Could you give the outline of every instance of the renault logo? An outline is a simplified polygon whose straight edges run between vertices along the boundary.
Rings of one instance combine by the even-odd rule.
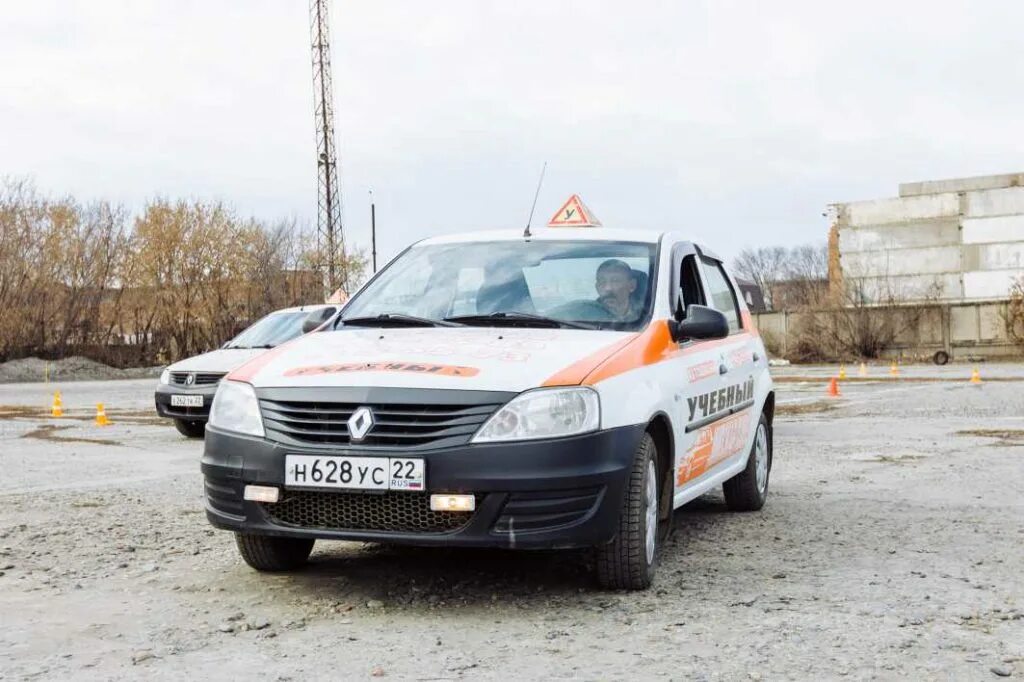
[[[349,431],[351,441],[356,442],[362,441],[373,426],[374,420],[371,410],[367,407],[363,406],[358,408],[352,415],[347,422],[347,426]]]
[[[195,383],[196,377],[194,373],[188,373],[185,378],[185,385],[191,386]]]

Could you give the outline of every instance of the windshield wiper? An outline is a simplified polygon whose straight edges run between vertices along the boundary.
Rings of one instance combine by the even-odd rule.
[[[464,326],[454,321],[446,320],[439,320],[396,313],[384,313],[373,316],[369,316],[346,318],[340,320],[343,325],[366,326],[384,325],[403,326],[453,327]]]
[[[596,329],[595,326],[548,317],[534,314],[518,312],[496,312],[488,314],[465,315],[446,317],[446,321],[468,324],[479,323],[505,323],[511,326],[519,325],[524,326],[539,326],[557,328]]]
[[[270,349],[275,347],[275,345],[269,344],[259,344],[255,345],[231,345],[225,346],[225,349]]]

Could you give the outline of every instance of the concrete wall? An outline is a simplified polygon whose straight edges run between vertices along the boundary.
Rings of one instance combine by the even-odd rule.
[[[947,352],[953,358],[1017,359],[1024,356],[1024,348],[1014,344],[1008,335],[1004,318],[1006,303],[959,303],[955,304],[934,304],[919,307],[920,317],[916,327],[903,329],[892,346],[884,355],[926,359],[932,357],[939,349]],[[801,316],[808,313],[779,311],[754,315],[755,323],[768,345],[774,345],[777,353],[784,358],[795,349]],[[832,339],[821,339],[822,347],[827,350],[826,355],[833,354],[841,355]],[[880,307],[866,309],[871,314],[885,314],[888,309]]]
[[[838,271],[833,273],[849,291],[855,289],[870,302],[939,300],[951,302],[1005,300],[1013,279],[1024,275],[1024,173],[905,184],[900,186],[900,197],[832,205],[834,227],[837,231]]]

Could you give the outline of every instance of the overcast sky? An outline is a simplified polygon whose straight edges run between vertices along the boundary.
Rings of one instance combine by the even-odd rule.
[[[895,195],[899,182],[1024,170],[1024,4],[1021,0],[805,2],[526,0],[333,0],[331,29],[337,124],[348,239],[358,246],[369,247],[369,189],[377,198],[380,258],[388,258],[412,240],[444,232],[524,225],[542,161],[550,162],[535,221],[544,223],[570,193],[578,192],[607,226],[681,229],[730,257],[745,245],[792,244],[824,239],[826,203]],[[134,208],[155,195],[224,199],[243,214],[315,221],[316,176],[307,0],[0,0],[0,175],[29,176],[43,192],[119,200]]]

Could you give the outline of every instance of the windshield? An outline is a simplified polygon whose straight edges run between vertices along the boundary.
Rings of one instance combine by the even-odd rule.
[[[243,331],[224,347],[228,348],[250,348],[273,347],[302,335],[302,324],[309,312],[294,312],[292,313],[273,313],[261,319]]]
[[[348,304],[343,320],[381,316],[411,316],[440,322],[447,320],[468,324],[520,324],[528,326],[541,321],[529,316],[539,316],[574,326],[603,329],[636,330],[646,322],[651,306],[650,282],[657,245],[642,243],[602,241],[522,241],[441,244],[413,247],[396,260]]]

